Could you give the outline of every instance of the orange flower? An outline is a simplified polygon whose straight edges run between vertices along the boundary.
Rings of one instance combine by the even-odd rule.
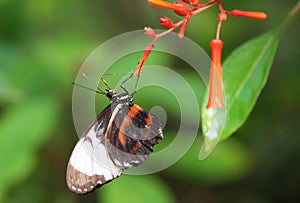
[[[189,7],[186,3],[182,2],[178,2],[172,3],[174,4],[161,0],[148,0],[148,3],[151,5],[155,6],[172,10],[176,13],[181,16],[186,16],[191,11]]]
[[[246,11],[236,10],[232,10],[234,11],[227,12],[225,13],[232,15],[232,16],[241,17],[245,17],[252,18],[260,20],[263,20],[267,18],[267,14],[263,12],[258,12]]]
[[[214,39],[210,41],[211,52],[211,56],[212,62],[210,70],[210,76],[209,93],[209,97],[208,102],[206,108],[216,108],[216,107],[220,108],[224,108],[225,106],[223,98],[223,93],[222,72],[222,65],[221,60],[223,43],[222,40],[218,39]]]

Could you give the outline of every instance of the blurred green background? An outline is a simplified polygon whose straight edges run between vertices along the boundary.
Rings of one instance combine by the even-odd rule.
[[[209,158],[202,162],[197,159],[202,141],[201,133],[184,158],[168,169],[152,175],[144,176],[132,176],[124,175],[93,193],[83,196],[76,195],[68,190],[65,181],[65,171],[69,156],[78,138],[72,122],[72,85],[78,70],[88,55],[102,43],[117,35],[149,25],[154,28],[160,28],[159,17],[166,15],[174,19],[180,19],[173,12],[149,6],[146,0],[114,1],[72,1],[0,0],[0,202],[16,203],[21,202],[27,203],[53,202],[57,203],[70,202],[260,202],[299,202],[300,168],[300,114],[299,77],[300,73],[299,50],[300,23],[296,21],[282,38],[267,84],[260,97],[254,110],[245,124],[229,139],[221,143]],[[297,1],[296,0],[242,1],[228,0],[224,2],[224,9],[262,10],[268,14],[268,20],[258,21],[250,19],[229,17],[222,29],[221,35],[224,42],[224,59],[240,44],[275,27]],[[190,21],[186,35],[200,45],[209,53],[209,41],[215,36],[217,9],[215,7],[204,12]],[[175,70],[185,75],[195,91],[200,88],[202,82],[187,73],[189,69],[166,57],[160,57],[161,63],[173,65]],[[165,140],[158,149],[162,148],[171,142],[176,132],[174,125],[181,120],[167,108],[168,121],[164,131]],[[137,93],[135,101],[147,110],[152,106],[151,94],[163,94],[162,90],[152,89]],[[109,103],[106,98],[99,96],[99,101],[104,103],[101,107],[96,107],[97,111]],[[168,106],[172,100],[162,98],[162,106]],[[153,53],[147,64],[158,59]],[[134,67],[139,59],[128,65]]]

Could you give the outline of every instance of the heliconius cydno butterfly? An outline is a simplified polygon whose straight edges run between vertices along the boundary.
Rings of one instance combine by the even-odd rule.
[[[120,176],[123,170],[132,167],[137,166],[145,161],[153,149],[154,145],[158,143],[163,137],[162,131],[158,119],[149,113],[144,111],[140,106],[132,103],[132,96],[127,93],[114,93],[111,89],[105,92],[107,97],[111,99],[111,104],[106,107],[97,117],[95,121],[87,128],[80,138],[73,151],[68,164],[67,169],[66,177],[68,188],[72,191],[78,194],[84,194],[90,192],[108,182]]]

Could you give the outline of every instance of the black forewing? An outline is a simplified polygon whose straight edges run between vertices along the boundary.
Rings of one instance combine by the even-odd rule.
[[[85,137],[86,137],[87,133],[93,128],[96,133],[96,136],[103,141],[103,144],[105,144],[104,139],[104,135],[107,128],[108,123],[111,117],[112,111],[111,104],[109,104],[105,109],[98,114],[95,121],[89,125],[89,126],[83,133],[80,138]],[[104,131],[100,130],[103,129],[104,129]]]

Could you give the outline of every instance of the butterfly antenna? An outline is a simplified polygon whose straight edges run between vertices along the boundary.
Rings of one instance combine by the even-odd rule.
[[[97,88],[97,90],[90,88],[80,84],[73,82],[72,81],[72,85],[80,87],[84,89],[90,90],[97,93],[101,94],[105,94],[106,93],[101,90]]]
[[[104,77],[109,76],[114,76],[127,75],[125,74],[114,74],[109,73],[102,75],[101,80],[106,87],[110,90],[112,90],[112,89],[104,79]]]
[[[104,79],[102,75],[101,80],[103,83],[108,89],[108,90],[112,90],[112,89]]]
[[[90,84],[91,84],[96,87],[99,92],[103,92],[101,93],[104,94],[106,93],[100,89],[97,84],[92,81],[85,73],[82,73],[82,76],[90,82]]]

